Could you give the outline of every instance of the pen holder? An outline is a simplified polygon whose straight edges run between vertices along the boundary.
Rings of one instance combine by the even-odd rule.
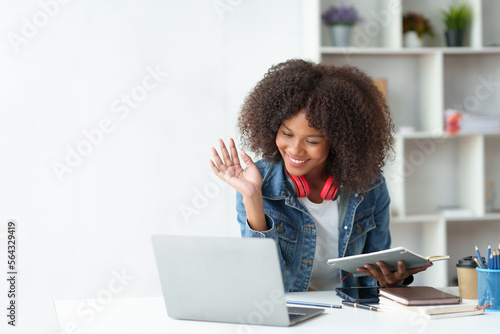
[[[478,272],[478,306],[490,304],[490,306],[484,311],[489,311],[500,312],[500,270],[496,269],[484,269],[477,267],[476,269]]]

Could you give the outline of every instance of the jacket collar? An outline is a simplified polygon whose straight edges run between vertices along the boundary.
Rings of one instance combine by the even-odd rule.
[[[284,170],[282,161],[275,162],[271,161],[261,160],[258,164],[259,169],[261,170],[261,174],[263,177],[263,182],[262,191],[263,197],[270,199],[282,199],[286,198],[289,194],[287,182],[287,176]]]
[[[278,200],[286,198],[290,193],[288,189],[288,177],[284,169],[283,162],[281,161],[276,162],[268,160],[259,160],[256,164],[260,170],[263,177],[262,193],[265,198]],[[381,178],[371,184],[367,192],[368,192],[377,187],[383,183],[383,179]],[[347,192],[345,189],[341,188],[340,196],[347,197]],[[354,197],[358,197],[358,193],[356,193]]]

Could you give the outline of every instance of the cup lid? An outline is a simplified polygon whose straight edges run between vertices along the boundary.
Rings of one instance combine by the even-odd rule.
[[[459,260],[458,260],[456,267],[465,268],[476,268],[477,266],[477,264],[474,259],[476,257],[472,256],[467,256],[469,257],[465,257]],[[484,262],[484,258],[482,258],[483,264]]]

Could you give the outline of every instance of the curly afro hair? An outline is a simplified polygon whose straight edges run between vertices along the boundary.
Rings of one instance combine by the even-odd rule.
[[[304,111],[310,126],[321,132],[330,144],[330,151],[326,163],[326,174],[334,176],[335,180],[351,193],[365,193],[372,182],[379,179],[387,156],[392,151],[394,127],[383,95],[376,87],[370,77],[360,70],[351,66],[333,66],[296,59],[292,59],[271,67],[263,78],[247,96],[238,119],[238,127],[242,137],[243,145],[263,158],[278,161],[282,159],[275,142],[278,131],[283,121],[292,117],[300,111]]]

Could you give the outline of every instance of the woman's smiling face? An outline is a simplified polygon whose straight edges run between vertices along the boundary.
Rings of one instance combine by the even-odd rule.
[[[299,176],[308,174],[322,177],[324,174],[326,162],[330,149],[330,143],[324,138],[323,134],[310,126],[305,116],[305,111],[300,111],[295,116],[283,121],[278,131],[276,138],[276,144],[282,156],[286,169],[290,174]]]

